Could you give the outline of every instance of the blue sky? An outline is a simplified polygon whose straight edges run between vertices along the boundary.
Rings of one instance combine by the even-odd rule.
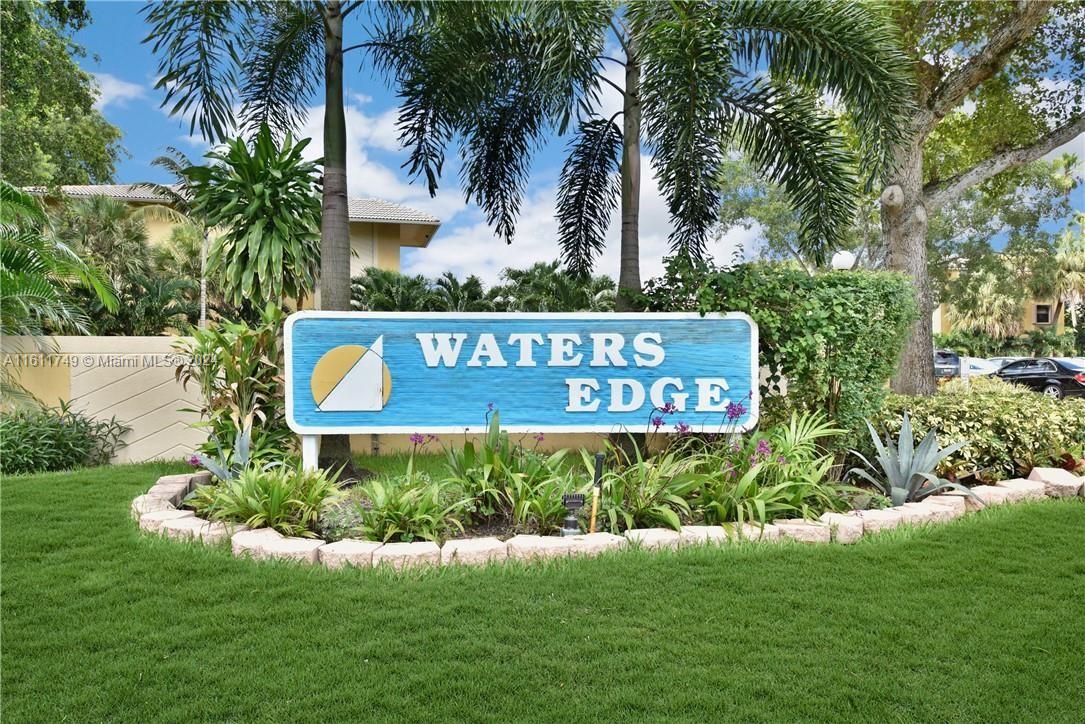
[[[428,249],[403,251],[403,270],[434,276],[450,269],[460,275],[475,273],[492,283],[505,266],[525,266],[537,260],[552,260],[558,255],[556,225],[553,219],[555,187],[564,154],[561,140],[552,140],[537,153],[514,244],[509,247],[494,237],[476,207],[465,203],[458,184],[456,159],[449,158],[441,191],[432,200],[422,184],[413,183],[401,166],[407,155],[397,147],[395,124],[397,104],[394,94],[363,65],[364,58],[355,51],[347,62],[348,183],[351,195],[380,197],[426,210],[444,221]],[[190,135],[187,122],[169,116],[159,107],[163,94],[155,89],[156,63],[149,46],[140,43],[148,31],[139,11],[143,2],[100,2],[87,2],[94,21],[75,37],[89,52],[81,65],[97,76],[101,92],[99,104],[105,117],[123,131],[123,144],[129,155],[120,162],[115,178],[122,183],[169,180],[149,163],[171,145],[197,158],[208,149],[201,139]],[[642,275],[646,278],[661,271],[670,227],[665,207],[651,173],[650,158],[645,157],[641,205]],[[757,229],[734,229],[708,250],[719,259],[729,259],[736,247],[756,248]],[[322,106],[316,97],[301,135],[314,138],[308,150],[313,158],[321,154]],[[616,277],[618,222],[613,219],[608,234],[608,247],[596,270]],[[604,85],[602,104],[606,115],[620,107],[619,95]],[[1074,207],[1085,208],[1085,187],[1074,193]],[[359,26],[349,27],[346,43],[358,42]],[[1082,139],[1076,140],[1076,149],[1085,157]],[[618,68],[607,69],[621,85]]]

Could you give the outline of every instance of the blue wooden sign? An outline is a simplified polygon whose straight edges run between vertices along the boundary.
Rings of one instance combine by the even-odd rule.
[[[503,428],[513,432],[582,432],[643,431],[660,418],[659,431],[713,432],[750,429],[758,418],[758,341],[756,324],[743,313],[701,316],[695,313],[391,313],[301,311],[290,316],[285,327],[287,421],[293,430],[305,436],[344,433],[390,433],[482,431],[488,410],[499,409]]]

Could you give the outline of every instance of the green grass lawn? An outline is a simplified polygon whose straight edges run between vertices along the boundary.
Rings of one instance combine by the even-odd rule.
[[[228,551],[140,536],[128,515],[129,501],[161,475],[186,468],[161,464],[4,479],[2,487],[2,681],[4,721],[348,721],[371,720],[495,721],[674,720],[787,721],[1081,721],[1085,640],[1085,501],[1046,502],[988,511],[937,529],[895,532],[851,546],[750,545],[659,554],[635,551],[592,559],[476,570],[442,569],[404,575],[234,560]]]

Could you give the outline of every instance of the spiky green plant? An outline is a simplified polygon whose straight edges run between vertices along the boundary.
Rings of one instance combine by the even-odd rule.
[[[848,471],[848,477],[857,476],[869,482],[890,498],[894,507],[909,502],[917,502],[933,494],[946,490],[956,490],[972,495],[967,487],[938,477],[934,472],[941,462],[968,444],[966,440],[939,449],[936,429],[932,427],[922,441],[916,447],[909,415],[905,411],[898,440],[895,444],[888,435],[882,441],[871,423],[867,424],[876,453],[877,467],[858,451],[851,451],[866,465],[866,469],[856,467]]]

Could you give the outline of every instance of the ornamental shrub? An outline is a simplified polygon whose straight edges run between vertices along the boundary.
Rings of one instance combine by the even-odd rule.
[[[940,443],[946,445],[967,440],[967,445],[944,461],[939,468],[940,474],[959,478],[975,472],[988,481],[1028,474],[1033,466],[1066,465],[1085,456],[1085,400],[1075,399],[1054,400],[995,378],[973,378],[968,386],[961,382],[946,383],[934,396],[921,397],[889,395],[874,425],[895,434],[900,428],[905,410],[909,413],[917,435],[922,435],[932,428],[937,428]]]
[[[95,419],[73,410],[64,402],[58,408],[35,407],[22,408],[0,414],[0,473],[7,475],[54,471],[107,464],[117,450],[125,445],[121,438],[131,429],[113,418],[106,420]]]
[[[860,270],[824,272],[811,275],[797,267],[771,263],[751,263],[725,269],[702,263],[671,259],[664,277],[648,281],[637,305],[651,311],[746,312],[759,325],[760,363],[770,371],[761,386],[763,413],[770,419],[783,419],[790,410],[821,411],[852,432],[862,429],[863,419],[879,411],[886,393],[886,384],[896,367],[908,331],[918,312],[909,278],[897,273]]]
[[[296,438],[286,425],[283,369],[284,355],[282,328],[285,316],[281,309],[270,302],[261,313],[259,322],[252,324],[244,322],[223,322],[195,332],[193,342],[179,342],[176,348],[188,358],[185,364],[177,368],[177,379],[185,386],[192,382],[198,385],[202,396],[201,420],[196,426],[207,430],[209,437],[199,448],[204,454],[228,459],[239,434],[251,427],[250,460],[281,459],[292,451]]]

